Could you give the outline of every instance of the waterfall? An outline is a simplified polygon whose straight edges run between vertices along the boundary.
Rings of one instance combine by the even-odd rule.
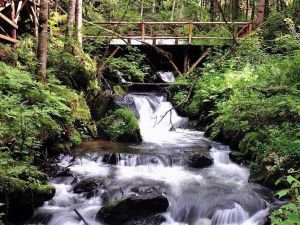
[[[114,143],[102,141],[96,142],[86,142],[75,150],[75,156],[66,155],[61,156],[59,165],[69,169],[72,176],[61,176],[51,179],[50,183],[56,187],[56,194],[54,198],[36,210],[33,219],[26,224],[70,225],[83,224],[74,212],[75,207],[90,225],[105,225],[94,218],[100,208],[108,202],[121,199],[132,194],[133,189],[153,187],[158,188],[168,200],[169,204],[168,210],[162,214],[166,220],[162,225],[263,225],[269,212],[268,206],[272,204],[265,195],[271,193],[262,187],[248,182],[249,170],[245,167],[233,163],[228,156],[230,149],[226,146],[209,140],[203,136],[203,132],[188,130],[183,128],[189,119],[179,116],[171,104],[164,95],[155,93],[133,93],[131,94],[135,106],[143,142],[135,145],[130,145],[123,143]],[[103,179],[104,185],[95,190],[92,195],[78,194],[73,191],[76,185],[88,178]],[[213,163],[203,168],[191,167],[187,161],[188,153],[201,154],[205,152],[213,159]]]
[[[166,101],[165,97],[161,95],[149,94],[133,94],[133,98],[135,103],[136,108],[139,114],[139,124],[143,141],[145,142],[160,143],[167,143],[171,141],[174,142],[174,138],[178,139],[183,136],[178,133],[179,132],[174,132],[176,129],[181,127],[189,120],[186,118],[180,117],[175,110],[170,102]]]
[[[175,81],[175,78],[173,73],[171,72],[163,72],[159,71],[158,73],[157,71],[157,76],[163,81],[167,83],[171,83]]]

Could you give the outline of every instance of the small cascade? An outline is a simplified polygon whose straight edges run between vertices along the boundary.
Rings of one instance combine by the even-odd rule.
[[[202,132],[183,129],[184,124],[189,120],[179,116],[163,95],[151,93],[131,93],[138,117],[143,142],[138,145],[118,144],[118,148],[109,148],[110,144],[100,141],[105,148],[88,149],[88,142],[78,147],[75,156],[61,156],[59,166],[70,169],[70,175],[59,176],[51,179],[50,183],[56,187],[56,194],[54,198],[36,210],[34,216],[27,224],[35,225],[48,224],[71,225],[84,224],[74,211],[75,207],[90,225],[107,225],[96,219],[97,212],[107,203],[133,195],[134,191],[148,190],[150,188],[159,190],[168,201],[169,206],[166,212],[161,214],[166,220],[161,225],[263,225],[273,201],[270,197],[270,191],[258,185],[248,183],[249,169],[232,162],[228,157],[229,151],[228,147],[205,138]],[[140,224],[155,225],[148,221]],[[82,191],[83,186],[88,189]],[[85,187],[84,183],[90,184]]]
[[[166,101],[166,98],[163,96],[152,94],[134,94],[133,97],[135,104],[137,110],[139,114],[139,122],[142,138],[144,142],[147,142],[159,144],[174,142],[174,140],[178,140],[185,137],[184,131],[180,130],[180,132],[172,132],[175,130],[183,126],[188,120],[188,118],[180,117],[175,110],[170,102]],[[188,141],[189,139],[181,141]]]
[[[234,203],[234,208],[228,209],[221,209],[216,211],[212,218],[211,224],[214,225],[238,225],[242,223],[248,219],[249,217],[248,213],[238,204],[236,203]]]
[[[158,71],[156,75],[164,82],[169,83],[171,83],[175,81],[175,79],[174,74],[171,72],[165,72],[159,71],[159,73]]]

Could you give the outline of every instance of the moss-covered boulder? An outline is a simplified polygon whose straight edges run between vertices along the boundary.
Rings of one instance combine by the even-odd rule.
[[[143,191],[135,194],[124,199],[118,201],[114,201],[108,204],[101,208],[97,215],[97,219],[106,223],[107,224],[116,225],[120,225],[130,221],[136,221],[136,223],[127,223],[130,224],[146,224],[141,222],[143,220],[159,213],[167,212],[166,211],[169,205],[167,198],[163,196],[161,192],[156,188],[153,187]],[[137,223],[138,220],[141,223]]]
[[[55,195],[55,187],[46,184],[47,178],[46,174],[39,171],[32,165],[32,161],[28,160],[20,160],[12,158],[10,152],[0,152],[0,214],[4,213],[3,219],[7,224],[14,223],[20,224],[32,216],[34,208],[42,205],[46,201],[50,200]]]
[[[5,212],[5,220],[11,222],[21,222],[32,217],[33,213],[35,207],[41,206],[44,202],[49,200],[54,197],[55,193],[55,188],[50,185],[35,183],[29,181],[25,181],[17,178],[0,175],[0,201],[3,205],[0,211]]]
[[[141,137],[139,125],[137,119],[131,110],[127,108],[120,108],[116,110],[110,115],[101,119],[97,124],[97,130],[100,137],[106,138],[113,141],[136,142],[140,142],[142,140]]]

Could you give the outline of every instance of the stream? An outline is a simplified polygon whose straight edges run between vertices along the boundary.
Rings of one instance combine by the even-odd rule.
[[[48,181],[56,187],[56,196],[36,210],[32,219],[27,224],[69,225],[78,224],[84,224],[81,218],[74,212],[75,207],[89,225],[98,225],[105,224],[96,219],[96,215],[100,208],[108,201],[119,200],[130,194],[135,189],[154,187],[162,192],[163,196],[167,198],[169,205],[166,212],[160,213],[166,220],[160,224],[167,225],[263,225],[274,201],[271,191],[257,184],[248,182],[249,172],[248,168],[233,163],[229,158],[229,147],[205,138],[203,132],[181,128],[187,123],[188,119],[179,116],[163,94],[155,93],[131,93],[138,115],[143,142],[139,144],[115,143],[104,141],[83,142],[75,151],[73,155],[64,155],[60,157],[60,166],[69,167],[73,176],[64,175],[54,178]],[[73,189],[79,182],[88,178],[101,178],[105,183],[91,193],[74,193]],[[187,158],[199,154],[212,158],[212,164],[204,166],[194,165]],[[152,223],[146,222],[139,224],[152,225]],[[162,119],[169,109],[173,109]]]

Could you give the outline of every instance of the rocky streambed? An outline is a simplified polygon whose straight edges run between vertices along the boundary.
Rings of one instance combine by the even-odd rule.
[[[86,142],[78,147],[73,155],[64,155],[59,158],[59,166],[65,169],[49,182],[56,187],[56,193],[53,199],[47,202],[36,210],[34,216],[27,224],[62,224],[117,225],[121,224],[130,225],[156,225],[161,224],[168,225],[250,225],[263,225],[274,203],[271,191],[257,184],[248,182],[249,170],[232,162],[229,158],[230,149],[226,146],[206,139],[202,132],[180,129],[187,119],[179,117],[164,97],[151,93],[133,95],[133,97],[138,115],[143,142],[139,144],[130,144],[114,143],[102,141]],[[169,109],[172,114],[161,119]]]

